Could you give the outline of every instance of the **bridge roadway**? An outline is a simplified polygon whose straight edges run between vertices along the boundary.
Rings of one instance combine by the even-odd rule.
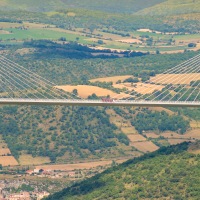
[[[138,101],[132,100],[113,100],[109,102],[107,102],[100,100],[93,100],[73,99],[28,99],[22,98],[24,99],[10,98],[0,98],[0,104],[3,105],[49,105],[53,105],[80,106],[131,106],[152,107],[161,107],[159,106],[166,107],[170,106],[181,107],[200,107],[200,102],[198,101],[193,102],[191,101],[154,101],[136,100]]]

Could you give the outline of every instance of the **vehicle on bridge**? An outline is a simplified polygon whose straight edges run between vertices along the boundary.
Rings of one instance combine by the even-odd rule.
[[[102,98],[102,101],[105,102],[113,102],[115,101],[111,98]]]

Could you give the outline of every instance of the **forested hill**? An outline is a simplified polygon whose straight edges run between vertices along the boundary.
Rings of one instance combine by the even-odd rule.
[[[22,0],[1,0],[0,4],[2,9],[13,10],[20,9],[30,11],[37,11],[42,12],[47,11],[51,11],[59,9],[68,8],[82,8],[92,10],[96,10],[109,12],[122,13],[133,13],[143,9],[146,8],[153,6],[159,3],[165,2],[165,0],[150,0],[152,1],[146,0],[124,0],[122,4],[122,0],[97,0],[93,1],[89,0],[55,0]]]
[[[200,193],[199,189],[200,181],[199,177],[200,175],[200,156],[198,153],[200,148],[200,144],[199,142],[195,144],[184,143],[166,148],[162,148],[154,153],[147,154],[139,158],[132,160],[130,160],[116,167],[110,169],[89,179],[65,189],[64,190],[49,197],[45,200],[55,200],[53,199],[61,200],[75,200],[110,199],[178,199],[199,199]]]
[[[77,8],[81,8],[89,10],[94,10],[113,13],[125,13],[132,14],[137,13],[135,14],[159,15],[168,14],[166,15],[177,14],[194,13],[199,12],[200,0],[150,0],[152,1],[146,0],[123,0],[123,4],[121,0],[97,0],[93,1],[89,0],[56,0],[58,1],[50,0],[0,0],[0,10],[22,10],[38,12],[44,12],[53,11],[61,9]]]
[[[200,0],[168,0],[166,1],[155,5],[151,7],[146,8],[136,13],[136,14],[149,15],[172,15],[189,14],[195,14],[199,13],[200,7]]]

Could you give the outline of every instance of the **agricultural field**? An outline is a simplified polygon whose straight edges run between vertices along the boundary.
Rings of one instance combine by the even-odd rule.
[[[77,90],[77,94],[81,97],[83,98],[87,98],[93,94],[96,94],[98,96],[108,96],[108,95],[112,97],[116,96],[118,94],[116,93],[115,93],[107,89],[100,88],[100,87],[85,85],[69,86],[71,85],[62,85],[64,86],[60,85],[62,86],[55,86],[56,88],[61,89],[68,92],[73,92],[73,90]]]
[[[25,165],[26,166],[36,165],[50,163],[50,159],[47,157],[33,157],[32,155],[24,154],[22,155],[20,155],[18,161],[19,159],[19,164],[23,166]]]
[[[155,151],[159,149],[160,148],[153,143],[154,142],[148,141],[139,141],[141,142],[136,142],[132,143],[132,146],[138,150],[145,153],[150,152],[151,152]]]
[[[8,166],[15,166],[19,165],[19,164],[15,158],[14,156],[0,156],[0,163],[3,167]]]
[[[151,78],[150,81],[157,84],[157,83],[166,84],[187,84],[189,85],[191,81],[191,79],[194,81],[200,80],[200,77],[198,73],[190,73],[186,74],[159,74],[154,77]]]
[[[126,136],[129,138],[129,139],[131,143],[136,142],[146,141],[146,138],[143,136],[139,134],[130,134]]]
[[[6,148],[1,148],[0,151],[0,156],[3,156],[11,154],[10,149]]]
[[[90,82],[113,82],[111,83],[115,84],[119,81],[121,81],[122,82],[128,78],[133,77],[131,75],[127,75],[125,76],[120,76],[106,77],[101,78],[91,79]]]
[[[7,146],[6,142],[2,139],[2,135],[0,135],[0,163],[3,167],[8,166],[14,166],[19,165],[19,164],[15,158],[11,153],[10,149]]]
[[[58,164],[50,165],[52,164],[48,165],[40,165],[36,166],[36,168],[41,169],[41,168],[47,170],[56,170],[67,171],[83,169],[89,169],[94,168],[100,166],[110,165],[113,162],[110,160],[102,160],[104,161],[88,162],[81,163],[69,164]],[[126,161],[126,159],[120,159],[122,160],[118,159],[120,160],[115,160],[116,163],[122,163]]]
[[[32,39],[36,40],[47,39],[57,41],[69,42],[70,41],[77,42],[81,44],[89,46],[96,49],[108,49],[119,52],[128,50],[131,51],[150,52],[155,53],[157,50],[161,53],[167,53],[182,52],[187,49],[198,51],[199,47],[199,42],[200,35],[198,34],[180,35],[176,34],[172,35],[152,31],[146,32],[140,30],[128,33],[128,36],[122,36],[120,32],[115,32],[111,30],[104,31],[96,29],[92,32],[88,29],[84,29],[76,28],[72,30],[60,28],[50,24],[36,23],[25,22],[19,23],[10,23],[0,22],[0,39],[2,43],[14,44],[23,42],[24,41],[28,41]],[[193,47],[188,47],[188,43],[193,43],[196,45]]]

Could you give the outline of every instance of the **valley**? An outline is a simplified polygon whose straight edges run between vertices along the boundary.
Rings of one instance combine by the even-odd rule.
[[[151,100],[169,100],[178,101],[183,99],[200,101],[199,90],[200,79],[199,72],[200,31],[199,26],[200,17],[199,0],[186,0],[182,1],[166,0],[126,0],[122,3],[118,0],[98,0],[94,1],[60,0],[56,1],[50,0],[1,0],[0,6],[0,97],[18,98],[22,95],[34,97],[37,93],[36,85],[30,88],[23,82],[22,77],[17,70],[20,65],[52,83],[52,89],[85,99],[98,99],[102,100],[128,99],[135,100],[141,98]],[[5,106],[1,105],[0,113],[0,199],[24,198],[28,200],[37,199],[79,200],[108,199],[184,199],[198,199],[199,193],[199,166],[200,108],[162,107],[122,107],[109,106],[105,107],[69,106],[33,106],[23,105]],[[7,61],[3,61],[3,56],[12,62],[12,67]],[[15,79],[14,74],[20,83],[11,84]],[[182,71],[176,69],[180,66],[184,67]],[[46,95],[48,91],[44,90],[41,94]],[[3,77],[6,73],[13,76]]]

